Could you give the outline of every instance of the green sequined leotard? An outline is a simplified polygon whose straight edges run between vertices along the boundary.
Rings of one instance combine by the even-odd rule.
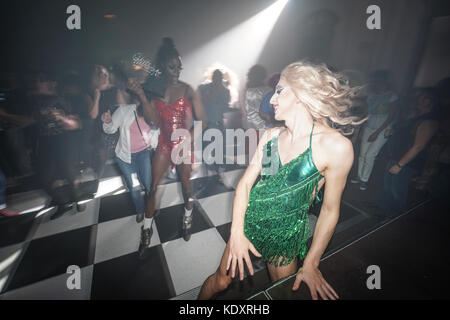
[[[283,166],[278,153],[278,138],[281,134],[271,139],[265,146],[266,151],[263,157],[261,175],[261,179],[252,189],[249,196],[249,202],[245,216],[244,231],[246,236],[262,256],[263,260],[276,266],[288,265],[297,255],[303,260],[308,250],[306,244],[310,234],[308,212],[314,200],[312,195],[316,190],[316,201],[319,201],[318,184],[322,176],[313,162],[311,148],[311,141],[314,124],[310,136],[309,147],[301,154]]]

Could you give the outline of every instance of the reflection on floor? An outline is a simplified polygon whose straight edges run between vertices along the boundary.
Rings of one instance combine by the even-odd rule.
[[[237,182],[244,172],[244,167],[229,166],[225,172],[217,175],[198,165],[192,179],[196,199],[191,240],[183,241],[181,230],[181,221],[183,210],[180,182],[169,177],[158,189],[159,213],[155,220],[151,245],[145,260],[140,260],[138,252],[141,224],[136,223],[130,196],[124,188],[120,178],[114,170],[110,171],[102,181],[96,198],[87,201],[85,210],[79,213],[75,207],[57,219],[50,219],[56,209],[41,207],[32,212],[15,217],[0,219],[0,299],[195,299],[202,283],[217,267],[229,236],[232,213],[232,202]],[[330,255],[358,237],[373,229],[381,222],[377,215],[362,208],[360,192],[352,186],[347,186],[341,208],[341,215],[334,235],[326,253]],[[246,277],[243,282],[234,281],[228,290],[220,295],[217,299],[245,299],[266,289],[270,284],[265,265],[262,261],[253,257],[256,274],[252,277]],[[69,266],[79,266],[79,288],[69,289],[72,273],[68,271]],[[310,222],[313,230],[317,217],[310,214]],[[366,195],[375,194],[366,191]]]

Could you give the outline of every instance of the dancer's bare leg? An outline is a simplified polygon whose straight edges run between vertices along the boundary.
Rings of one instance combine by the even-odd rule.
[[[152,183],[150,192],[147,201],[146,211],[145,218],[152,218],[155,212],[156,200],[156,193],[157,187],[160,183],[167,173],[167,171],[171,164],[169,160],[165,156],[159,152],[157,152],[154,157],[152,165]]]
[[[199,300],[207,300],[211,299],[218,293],[228,288],[228,287],[232,280],[231,275],[227,274],[226,266],[228,258],[229,248],[229,244],[227,244],[218,269],[214,274],[207,278],[202,287],[198,297]],[[289,276],[297,272],[297,261],[295,260],[290,263],[291,264],[285,266],[277,267],[271,264],[267,264],[270,277],[272,282],[275,282],[281,279]]]
[[[190,179],[192,170],[192,168],[191,164],[187,164],[181,163],[183,164],[177,165],[178,176],[179,175],[181,182],[182,186],[182,190],[185,207],[187,210],[191,210],[193,205],[190,199],[192,195],[192,184]]]
[[[270,276],[272,282],[275,282],[281,279],[289,276],[297,272],[297,259],[294,259],[291,263],[285,266],[283,266],[275,267],[274,265],[267,263],[267,265]]]
[[[229,251],[229,243],[227,243],[226,247],[223,254],[220,264],[216,272],[207,278],[202,287],[198,297],[199,300],[207,300],[211,299],[218,293],[224,290],[228,287],[232,280],[231,276],[231,272],[228,274],[226,269]]]

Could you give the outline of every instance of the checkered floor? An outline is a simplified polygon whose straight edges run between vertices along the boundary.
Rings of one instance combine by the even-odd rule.
[[[209,177],[205,168],[199,167],[192,180],[196,198],[191,239],[187,242],[183,240],[181,232],[181,221],[184,210],[180,182],[168,180],[158,188],[159,214],[155,219],[151,247],[143,261],[138,258],[138,252],[141,224],[136,223],[131,198],[123,186],[120,177],[114,176],[103,179],[99,187],[99,197],[86,202],[86,209],[79,213],[75,208],[54,220],[49,219],[57,208],[43,209],[12,218],[1,218],[0,223],[0,290],[2,299],[29,298],[105,299],[126,298],[167,299],[175,297],[201,285],[207,276],[215,271],[224,249],[231,222],[231,208],[235,185],[245,170],[240,168]],[[44,207],[46,200],[43,191],[30,191],[15,197],[16,202],[23,203],[24,199],[34,199],[27,206],[36,208]],[[71,264],[81,268],[81,290],[68,290],[66,283],[69,276],[67,269]]]
[[[0,219],[0,299],[194,299],[205,278],[216,270],[229,236],[232,214],[232,203],[235,187],[244,171],[243,167],[235,166],[220,174],[210,174],[203,166],[195,168],[192,180],[196,198],[191,239],[187,242],[182,238],[181,227],[183,208],[180,182],[169,178],[158,189],[159,215],[155,218],[150,248],[145,260],[140,260],[138,252],[141,224],[136,224],[131,198],[122,184],[121,178],[113,171],[101,181],[97,198],[87,201],[85,211],[77,212],[75,208],[55,220],[50,219],[56,209],[44,208],[47,198],[38,190],[14,196],[22,203],[28,203],[29,207],[41,209],[17,217]],[[371,219],[366,213],[343,201],[340,219],[336,231],[337,238],[344,231]],[[80,268],[80,289],[68,290],[67,283],[69,278],[68,267],[74,265]],[[265,264],[256,260],[254,264],[256,273],[265,269]],[[310,223],[313,230],[315,223],[315,216],[310,215]],[[269,283],[264,275],[260,281]],[[342,245],[342,241],[328,247]]]

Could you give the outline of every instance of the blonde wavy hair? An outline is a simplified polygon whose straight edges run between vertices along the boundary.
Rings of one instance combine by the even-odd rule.
[[[330,71],[324,64],[314,64],[307,61],[300,61],[288,65],[282,72],[281,77],[287,81],[294,91],[295,95],[310,113],[314,120],[338,130],[344,135],[349,135],[353,133],[354,127],[364,122],[368,118],[361,118],[354,115],[352,111],[353,101],[359,88],[355,87],[351,88],[348,84],[348,80],[344,75]]]

